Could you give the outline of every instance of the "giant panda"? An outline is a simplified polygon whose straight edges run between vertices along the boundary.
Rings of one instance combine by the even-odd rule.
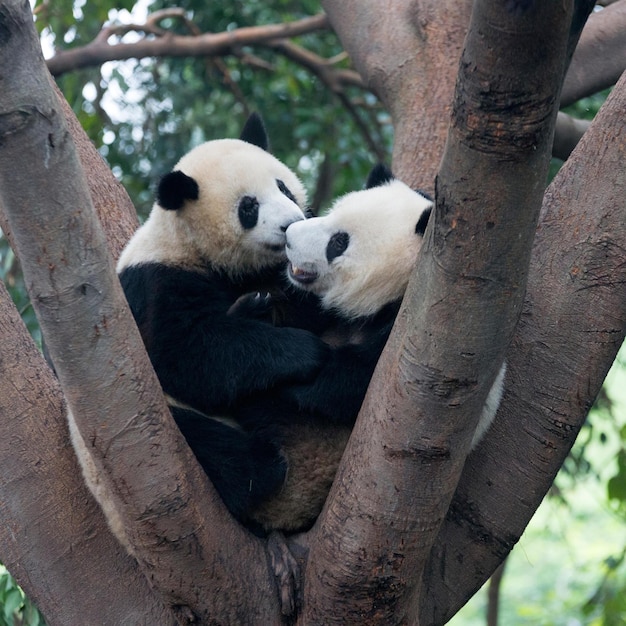
[[[389,335],[418,256],[432,208],[432,199],[397,180],[385,166],[379,165],[370,173],[365,190],[349,193],[336,201],[327,215],[292,224],[287,230],[286,252],[288,260],[288,277],[295,289],[315,296],[319,308],[327,314],[325,327],[319,330],[322,338],[335,348],[313,382],[283,385],[242,404],[235,412],[238,422],[275,443],[283,452],[288,468],[286,479],[280,491],[251,511],[250,517],[265,530],[300,531],[310,527],[320,512],[329,490],[376,364]],[[487,398],[471,446],[475,447],[493,420],[501,399],[506,366],[503,364]]]
[[[245,520],[248,511],[267,499],[283,484],[287,468],[282,451],[263,434],[245,430],[228,416],[237,398],[282,383],[311,379],[328,355],[328,347],[313,332],[300,328],[280,327],[254,317],[233,316],[229,311],[245,292],[269,289],[271,294],[283,283],[286,260],[284,247],[286,228],[294,222],[303,219],[307,193],[294,173],[268,152],[268,138],[261,117],[254,113],[247,121],[239,138],[209,141],[189,151],[159,183],[154,206],[146,222],[136,231],[119,258],[116,271],[176,423],[229,510],[240,520]],[[116,535],[125,543],[123,530],[106,496],[106,490],[70,412],[70,431],[88,486],[102,506]]]
[[[280,381],[306,380],[316,372],[327,355],[323,342],[312,333],[302,329],[280,328],[258,319],[228,316],[228,311],[241,295],[254,290],[273,289],[285,267],[285,231],[291,223],[304,219],[305,190],[294,173],[266,150],[268,141],[261,118],[254,113],[245,125],[240,138],[209,141],[188,152],[158,184],[156,201],[146,222],[137,231],[122,252],[117,267],[119,278],[164,392],[176,401],[209,415],[225,411],[241,394],[264,389]]]
[[[387,339],[415,264],[432,208],[432,198],[412,189],[396,178],[388,168],[379,163],[370,173],[365,191],[351,193],[340,199],[326,216],[291,225],[287,231],[286,253],[288,258],[288,276],[293,286],[318,296],[322,310],[333,312],[340,319],[344,334],[348,328],[357,346],[365,344],[365,355],[358,362],[367,362],[373,374],[373,367]],[[345,393],[340,387],[344,382],[337,366],[343,367],[345,363],[331,357],[324,365],[314,382],[286,387],[300,409],[320,411],[335,419],[350,412],[340,396]],[[480,441],[494,418],[502,396],[506,364],[503,363],[489,393],[472,442],[472,449]],[[349,401],[365,394],[363,389],[361,394],[348,394]],[[364,385],[363,377],[354,379],[355,385]]]

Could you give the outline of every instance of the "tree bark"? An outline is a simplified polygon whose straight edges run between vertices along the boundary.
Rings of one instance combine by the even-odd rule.
[[[68,403],[125,529],[126,538],[145,575],[167,604],[208,622],[215,613],[227,624],[250,620],[268,624],[278,622],[278,599],[263,544],[241,529],[223,510],[223,506],[172,421],[115,274],[105,238],[97,222],[86,183],[43,60],[27,3],[5,2],[0,9],[0,43],[0,57],[3,61],[0,119],[0,202],[5,209],[34,307]]]
[[[393,169],[410,183],[432,191],[440,160],[435,218],[396,328],[382,359],[324,514],[308,538],[312,549],[305,569],[304,611],[299,623],[444,624],[509,553],[554,478],[624,337],[626,327],[624,173],[625,85],[621,82],[545,198],[521,322],[506,356],[509,366],[504,404],[484,443],[465,460],[474,425],[521,308],[532,236],[543,188],[559,88],[572,38],[567,35],[571,3],[477,0],[454,100],[453,87],[471,6],[469,0],[381,3],[326,0],[325,7],[359,68],[392,111],[396,132]],[[115,542],[83,486],[67,438],[59,389],[29,340],[4,292],[0,292],[0,473],[9,478],[0,487],[0,555],[53,624],[94,623],[280,623],[279,605],[264,546],[232,523],[172,423],[108,257],[107,242],[115,258],[136,223],[125,195],[104,185],[91,194],[103,200],[99,213],[108,230],[118,209],[125,221],[105,239],[95,219],[85,181],[69,139],[62,111],[50,88],[27,6],[14,1],[0,5],[0,199],[11,219],[6,225],[23,265],[28,286],[67,398],[124,524],[135,563]],[[94,164],[81,158],[94,184],[100,181]],[[454,121],[444,155],[444,139],[451,113]]]
[[[408,184],[432,193],[450,118],[452,98],[461,50],[473,3],[469,0],[425,0],[418,3],[413,0],[405,0],[383,3],[372,0],[324,0],[322,4],[354,65],[391,113],[394,129],[393,167],[396,174]]]
[[[593,123],[546,193],[534,247],[523,314],[507,358],[508,366],[506,392],[498,416],[483,444],[468,458],[461,481],[426,568],[423,607],[424,623],[443,624],[471,597],[515,545],[553,481],[577,435],[626,334],[626,200],[626,76],[622,77]]]
[[[614,85],[626,68],[626,38],[624,34],[626,27],[626,0],[619,0],[601,11],[593,13],[588,20],[573,57],[561,94],[561,106],[567,106],[584,97],[589,96]]]
[[[531,249],[550,156],[559,92],[566,67],[573,3],[507,3],[477,1],[474,9],[456,86],[452,124],[437,181],[435,219],[427,231],[422,254],[391,337],[381,359],[313,540],[306,573],[304,623],[431,624],[430,619],[418,620],[420,576],[459,479],[479,413],[500,365],[521,309]],[[455,329],[465,329],[460,338]]]
[[[570,155],[580,140],[580,139],[590,126],[590,121],[586,120],[576,119],[560,111],[557,118],[557,123],[552,151],[553,156],[564,161],[568,159]]]
[[[108,39],[116,33],[105,30],[92,42],[85,46],[59,52],[47,62],[49,70],[55,76],[85,67],[102,65],[106,61],[148,57],[186,57],[231,54],[233,50],[252,43],[260,43],[292,37],[327,28],[327,17],[321,14],[290,23],[238,28],[231,31],[219,33],[201,33],[187,36],[175,34],[161,29],[153,30],[152,36],[133,43],[109,43]],[[126,30],[143,30],[142,26],[135,26]]]
[[[108,530],[104,518],[85,487],[73,450],[69,444],[61,390],[33,342],[2,284],[0,284],[0,462],[0,558],[44,614],[50,626],[87,623],[115,626],[140,623],[175,624],[174,615],[153,592],[133,559],[129,558]],[[107,589],[106,593],[97,593],[97,589]]]

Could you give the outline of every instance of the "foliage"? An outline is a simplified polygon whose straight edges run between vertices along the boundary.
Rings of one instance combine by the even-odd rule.
[[[237,135],[246,116],[253,110],[261,111],[268,127],[274,153],[300,174],[313,197],[323,163],[334,173],[331,187],[319,201],[322,205],[341,193],[361,186],[376,156],[344,105],[311,72],[265,47],[247,47],[237,55],[214,60],[188,58],[131,60],[65,74],[57,81],[84,128],[130,194],[140,214],[146,215],[152,202],[152,184],[192,146],[209,139]],[[626,612],[626,539],[609,554],[591,556],[595,573],[599,562],[603,572],[585,585],[572,585],[573,594],[565,599],[554,592],[555,580],[546,575],[532,577],[536,593],[524,599],[516,623],[615,625],[624,623]],[[626,522],[626,425],[619,427],[609,395],[601,395],[557,481],[553,494],[560,506],[571,507],[579,494],[575,487],[584,480],[606,485],[613,515]],[[97,3],[63,0],[54,3],[35,1],[36,24],[48,47],[64,49],[86,44],[95,37],[105,22],[129,18],[134,0],[106,0]],[[279,0],[269,3],[258,0],[235,0],[225,3],[203,3],[198,0],[176,2],[201,31],[219,32],[245,26],[280,23],[320,12],[319,0]],[[389,154],[392,138],[389,118],[371,92],[346,87],[345,95],[383,153]],[[0,567],[0,624],[43,624],[43,620],[5,569]],[[4,239],[0,237],[0,275],[33,334],[38,339],[37,323],[28,301],[17,261]],[[319,32],[299,38],[297,42],[327,59],[340,55],[341,47],[333,32]],[[606,97],[606,92],[579,101],[565,110],[573,116],[592,119]],[[518,571],[508,567],[505,584],[514,587],[519,598]],[[187,34],[183,21],[164,21],[161,26]],[[548,605],[557,616],[549,621],[536,611]],[[172,4],[154,0],[148,10],[167,8]],[[562,164],[554,161],[552,176]]]
[[[352,116],[316,77],[303,67],[267,48],[243,48],[239,55],[213,60],[200,58],[146,59],[106,64],[100,69],[83,70],[59,77],[59,85],[86,130],[132,197],[140,213],[146,215],[152,202],[152,183],[173,166],[180,156],[194,145],[206,140],[237,135],[247,115],[253,110],[259,110],[266,121],[274,153],[297,171],[313,194],[320,165],[326,161],[332,165],[333,183],[318,205],[341,193],[361,187],[376,156],[372,154]],[[280,23],[312,15],[320,11],[320,2],[311,0],[298,3],[287,0],[271,3],[254,1],[205,4],[197,0],[184,0],[178,4],[201,32],[219,32],[246,26]],[[72,47],[92,39],[106,20],[129,19],[128,13],[120,9],[130,9],[132,3],[109,2],[75,8],[75,19],[63,19],[69,8],[51,10],[47,3],[37,5],[37,25],[44,36],[48,36],[56,48]],[[371,93],[352,88],[344,92],[383,154],[388,153],[391,142],[390,120]],[[325,31],[300,37],[296,42],[328,59],[343,51],[334,33]],[[166,19],[160,26],[182,34],[190,34],[182,20]],[[155,0],[149,7],[150,11],[171,7],[171,3]]]
[[[28,599],[4,566],[0,565],[0,626],[45,626],[45,621],[37,609]]]
[[[613,498],[610,485],[619,482],[622,490],[626,481],[617,458],[622,456],[626,445],[626,366],[623,349],[607,378],[604,390],[591,412],[585,426],[564,466],[557,477],[554,487],[531,521],[524,535],[509,557],[501,589],[500,608],[500,623],[518,626],[621,626],[626,622],[626,536],[624,532],[626,517],[626,501]],[[481,626],[485,623],[486,587],[451,621],[450,626]]]
[[[26,291],[23,278],[18,261],[0,230],[0,278],[4,283],[15,304],[35,341],[39,344],[41,343],[41,336],[37,320]]]

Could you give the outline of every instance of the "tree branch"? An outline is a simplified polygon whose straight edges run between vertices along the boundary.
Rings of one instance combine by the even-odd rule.
[[[108,61],[148,57],[178,57],[223,56],[234,53],[238,48],[248,45],[263,45],[278,39],[293,37],[328,28],[327,16],[320,14],[290,23],[238,28],[232,31],[217,33],[198,33],[196,28],[190,36],[177,35],[154,26],[154,18],[143,25],[120,26],[105,28],[95,40],[87,45],[64,51],[60,51],[47,61],[48,68],[53,75],[57,76],[69,71],[92,66],[99,66]],[[113,35],[123,34],[132,31],[142,31],[155,36],[151,39],[145,38],[135,43],[109,43],[108,39]]]
[[[499,615],[501,588],[506,563],[505,559],[498,567],[490,578],[488,592],[488,600],[486,620],[486,626],[500,626]]]
[[[111,534],[102,515],[84,485],[73,451],[69,445],[61,389],[30,337],[4,286],[0,283],[0,473],[0,555],[3,562],[43,613],[50,624],[84,624],[88,613],[96,617],[98,624],[116,626],[124,622],[164,624],[173,622],[174,616],[151,589],[144,575]],[[107,594],[93,593],[100,586],[107,588]],[[72,590],[72,601],[67,601],[68,589]]]
[[[457,82],[452,125],[437,182],[437,204],[434,224],[429,225],[421,255],[393,333],[381,358],[312,543],[306,574],[304,623],[352,623],[381,624],[418,623],[419,579],[457,484],[481,408],[500,365],[522,305],[531,247],[549,161],[559,92],[567,58],[572,3],[511,3],[476,1]],[[453,330],[463,328],[463,338]]]
[[[173,423],[114,271],[104,235],[97,223],[86,183],[43,60],[28,4],[13,0],[0,5],[0,23],[12,36],[0,38],[3,84],[0,102],[0,200],[7,214],[31,298],[68,403],[123,525],[126,537],[144,573],[170,606],[185,606],[202,619],[219,617],[227,624],[250,620],[270,624],[279,622],[279,606],[264,547],[232,521]]]
[[[562,112],[558,113],[557,122],[552,152],[553,156],[564,161],[567,159],[578,143],[583,135],[590,126],[591,122],[587,120],[576,119]]]
[[[533,257],[523,315],[507,357],[508,365],[506,393],[496,421],[478,451],[469,457],[464,473],[426,569],[422,619],[427,623],[445,623],[476,591],[517,542],[564,461],[626,335],[626,301],[623,296],[626,279],[626,215],[625,211],[626,75],[621,78],[583,138],[548,189],[533,250]],[[466,567],[455,567],[461,558]]]
[[[584,97],[592,95],[615,84],[626,67],[626,11],[626,0],[620,0],[602,10],[591,14],[581,36],[564,83],[561,99],[561,106],[566,106]]]
[[[433,192],[435,176],[440,162],[449,122],[453,92],[461,49],[466,32],[473,0],[420,0],[401,0],[391,3],[381,3],[374,0],[323,0],[322,4],[356,68],[391,113],[394,129],[393,170],[403,180],[414,187]],[[445,54],[432,53],[440,50],[446,50]]]

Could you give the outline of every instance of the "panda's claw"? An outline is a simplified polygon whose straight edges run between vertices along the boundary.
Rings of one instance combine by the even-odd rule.
[[[271,294],[266,292],[248,292],[239,297],[230,307],[227,312],[227,316],[235,316],[266,321],[271,321],[271,312],[273,304],[273,300]]]

